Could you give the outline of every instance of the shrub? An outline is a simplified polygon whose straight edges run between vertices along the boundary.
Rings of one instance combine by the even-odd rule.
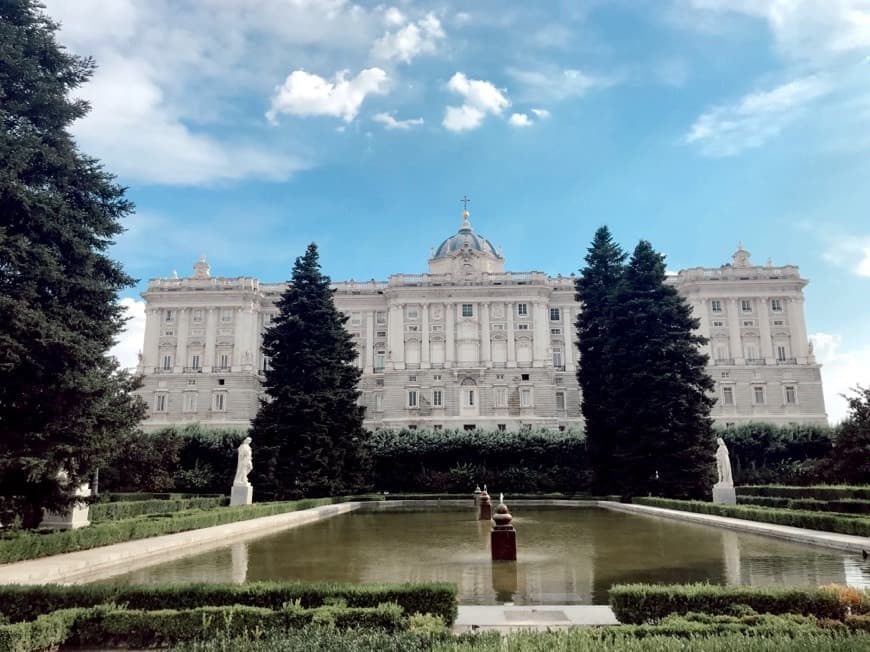
[[[738,495],[738,504],[802,510],[832,512],[852,514],[870,514],[870,500],[854,499],[824,500],[818,500],[814,498],[792,498],[765,496]]]
[[[448,624],[453,624],[457,611],[456,586],[449,584],[375,584],[371,585],[283,583],[251,583],[244,584],[132,585],[68,585],[0,586],[0,609],[11,621],[32,620],[39,615],[74,606],[88,607],[109,603],[124,605],[130,609],[149,611],[161,609],[169,605],[176,609],[190,609],[208,606],[242,605],[272,609],[301,607],[307,609],[324,606],[341,607],[340,600],[348,607],[368,608],[387,603],[398,604],[406,614],[432,614],[440,617]]]
[[[67,609],[39,616],[31,621],[12,624],[0,625],[0,650],[14,652],[27,652],[41,650],[57,649],[71,634],[75,620],[79,617],[83,610],[79,609]]]
[[[610,603],[619,622],[636,624],[655,623],[672,614],[683,615],[692,612],[717,615],[730,613],[739,605],[746,605],[758,613],[811,615],[823,619],[844,620],[847,610],[836,591],[824,589],[805,589],[770,587],[729,587],[707,584],[663,585],[628,584],[612,586],[609,593]]]
[[[228,505],[230,498],[223,496],[202,497],[167,500],[141,500],[125,502],[110,502],[91,505],[89,515],[91,522],[96,523],[111,520],[120,520],[148,514],[173,513],[194,509],[207,510]]]
[[[796,499],[837,500],[851,499],[870,500],[870,486],[828,485],[801,486],[779,485],[772,484],[768,485],[753,485],[737,486],[736,491],[737,495],[767,496]]]
[[[757,521],[802,528],[862,536],[870,536],[870,519],[854,515],[844,515],[815,512],[749,506],[717,504],[699,501],[688,501],[658,498],[635,498],[633,502],[641,505]]]

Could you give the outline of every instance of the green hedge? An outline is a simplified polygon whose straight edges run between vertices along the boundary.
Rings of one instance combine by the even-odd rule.
[[[171,492],[110,492],[106,493],[101,493],[98,497],[98,503],[113,502],[130,502],[156,500],[163,500],[161,501],[197,498],[217,498],[223,495],[219,493],[211,494],[198,494]]]
[[[870,500],[870,486],[830,485],[800,486],[776,485],[745,485],[736,487],[737,496],[765,496],[797,499],[836,500],[851,499]]]
[[[82,609],[69,609],[39,616],[32,621],[4,625],[0,625],[0,652],[26,652],[46,650],[55,650],[71,636],[75,621],[82,613]]]
[[[99,503],[90,506],[89,516],[91,523],[97,523],[105,521],[127,519],[143,515],[173,513],[195,509],[206,510],[228,505],[230,499],[225,496],[215,497],[201,497],[181,499],[147,500],[138,500],[134,501]]]
[[[738,504],[811,511],[833,512],[847,514],[870,514],[870,500],[854,499],[826,500],[819,500],[811,498],[800,498],[794,499],[782,497],[743,495],[738,495]]]
[[[262,503],[246,506],[216,508],[205,511],[198,510],[167,515],[149,515],[121,521],[109,521],[74,530],[47,532],[22,531],[0,541],[0,564],[93,548],[106,545],[219,525],[348,501],[378,499],[377,495],[362,497],[339,497],[301,500],[288,502]]]
[[[150,611],[161,609],[169,605],[176,609],[189,609],[208,606],[242,605],[272,609],[277,609],[286,603],[299,602],[301,607],[312,608],[344,601],[349,607],[374,607],[383,603],[396,603],[408,614],[418,613],[438,615],[448,624],[454,623],[457,612],[456,586],[449,584],[438,583],[418,584],[371,584],[250,583],[244,584],[130,585],[38,585],[26,586],[8,585],[0,586],[0,612],[12,622],[35,619],[39,615],[74,607],[89,607],[110,603],[124,605],[130,609]]]
[[[706,502],[646,497],[632,499],[634,503],[648,506],[729,517],[803,528],[861,536],[870,536],[870,519],[854,515],[841,515],[816,512],[749,506],[716,504]]]
[[[609,601],[618,620],[622,623],[634,624],[655,623],[672,614],[683,615],[694,612],[708,614],[729,614],[739,610],[739,605],[744,605],[759,613],[811,615],[823,619],[844,620],[848,610],[835,591],[824,589],[808,589],[769,587],[733,587],[705,584],[667,585],[626,584],[612,586],[609,592]]]

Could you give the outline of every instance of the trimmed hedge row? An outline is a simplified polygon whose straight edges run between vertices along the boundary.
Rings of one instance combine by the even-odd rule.
[[[376,496],[360,497],[338,497],[269,503],[262,503],[246,506],[216,508],[205,511],[199,510],[166,515],[153,515],[118,521],[109,521],[74,530],[48,532],[22,531],[14,533],[9,539],[0,540],[0,564],[93,548],[106,545],[219,525],[327,505],[357,500],[375,500],[383,498]]]
[[[738,495],[738,504],[811,511],[834,512],[846,514],[870,514],[870,500],[854,499],[826,500],[819,500],[811,498],[802,498],[794,499],[782,497],[743,495]]]
[[[107,502],[129,502],[153,500],[174,500],[194,498],[213,498],[220,497],[224,494],[194,494],[188,493],[166,492],[108,492],[99,494],[98,502],[102,503]]]
[[[692,501],[647,497],[633,498],[634,503],[648,506],[729,517],[803,528],[861,536],[870,536],[870,519],[855,515],[841,515],[816,512],[749,506],[716,504],[700,501]]]
[[[374,607],[383,603],[396,603],[408,614],[420,613],[440,616],[446,624],[453,624],[457,613],[456,586],[443,583],[413,584],[370,584],[249,583],[243,584],[129,585],[0,585],[0,612],[12,622],[32,620],[40,615],[74,607],[90,607],[111,603],[125,606],[129,609],[151,611],[171,605],[177,609],[239,605],[279,610],[284,604],[298,602],[301,607],[312,608],[343,602],[350,607]]]
[[[195,509],[206,510],[229,505],[229,498],[225,496],[215,497],[201,497],[181,499],[158,499],[118,502],[98,503],[90,506],[89,517],[92,523],[96,523],[113,520],[121,520],[149,514],[160,514],[173,513]]]
[[[828,485],[802,486],[772,485],[745,485],[736,487],[737,496],[764,496],[799,499],[806,498],[821,500],[834,500],[853,499],[870,500],[870,486]]]
[[[695,612],[709,614],[729,614],[747,607],[759,613],[774,614],[796,614],[843,621],[847,614],[847,606],[836,591],[827,588],[805,589],[778,587],[734,587],[705,584],[668,585],[627,584],[611,586],[609,593],[609,601],[618,620],[622,623],[636,624],[655,623],[670,615],[683,615]]]

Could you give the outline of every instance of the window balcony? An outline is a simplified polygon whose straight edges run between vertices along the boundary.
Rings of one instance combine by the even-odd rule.
[[[186,373],[202,373],[202,367],[184,367],[183,370]]]
[[[777,359],[777,361],[776,361],[778,365],[796,365],[797,363],[797,359],[795,358],[783,358],[781,359]]]
[[[731,366],[735,364],[734,358],[721,358],[713,360],[713,363],[718,366]]]
[[[762,366],[766,364],[766,360],[763,358],[746,358],[746,365],[753,365]]]
[[[154,367],[154,373],[159,374],[166,374],[171,373],[173,372],[173,368],[156,367],[155,369]]]

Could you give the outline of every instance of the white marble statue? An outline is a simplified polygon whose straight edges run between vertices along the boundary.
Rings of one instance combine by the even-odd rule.
[[[250,437],[246,437],[238,448],[238,461],[236,475],[233,484],[236,486],[250,486],[247,477],[253,467],[252,462],[252,450],[250,444],[252,440]]]
[[[733,487],[733,481],[731,465],[728,450],[722,437],[717,438],[718,447],[716,453],[716,459],[718,476],[718,480],[715,487]]]

